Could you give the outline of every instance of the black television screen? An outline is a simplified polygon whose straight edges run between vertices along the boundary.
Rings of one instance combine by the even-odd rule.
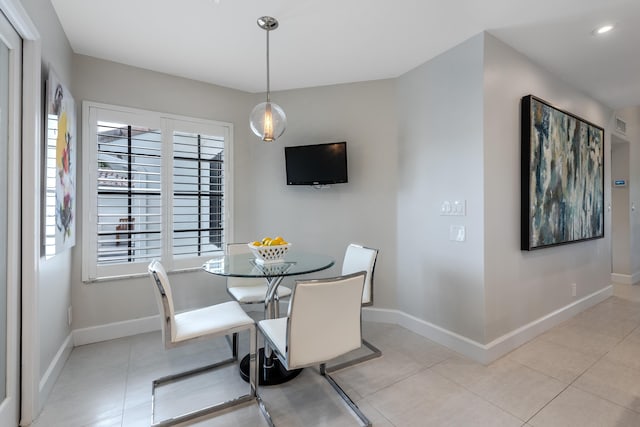
[[[321,185],[343,183],[348,182],[347,167],[347,163],[346,142],[336,142],[320,144],[299,146],[289,146],[285,147],[285,158],[287,181],[287,185]]]

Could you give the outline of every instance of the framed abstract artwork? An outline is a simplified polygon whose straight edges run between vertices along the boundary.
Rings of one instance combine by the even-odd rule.
[[[46,147],[44,172],[45,176],[45,205],[43,239],[44,255],[48,258],[75,245],[76,233],[75,226],[76,216],[76,146],[77,142],[75,102],[69,91],[60,81],[54,71],[50,68],[46,86]]]
[[[604,237],[604,129],[570,113],[559,109],[532,95],[521,98],[521,250],[531,250]]]

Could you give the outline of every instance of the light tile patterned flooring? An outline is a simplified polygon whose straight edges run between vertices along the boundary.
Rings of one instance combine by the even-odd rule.
[[[376,426],[520,426],[605,427],[640,426],[640,286],[615,285],[615,295],[533,340],[488,366],[478,364],[396,325],[365,323],[364,336],[383,351],[383,357],[337,372],[334,376]],[[32,426],[38,427],[115,426],[148,426],[150,422],[150,385],[153,378],[211,362],[212,353],[224,358],[229,352],[224,339],[166,351],[162,348],[160,334],[156,332],[74,348],[40,416]],[[261,388],[261,393],[276,426],[357,426],[357,421],[316,369],[306,369],[296,379],[283,385]],[[157,400],[157,417],[162,418],[223,400],[247,390],[233,365],[227,369],[162,388]],[[200,426],[266,426],[256,406],[250,404],[192,424]]]

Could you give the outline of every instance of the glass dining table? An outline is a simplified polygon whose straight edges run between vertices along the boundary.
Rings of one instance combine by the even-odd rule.
[[[285,255],[283,262],[267,264],[259,264],[252,253],[216,256],[204,263],[203,270],[214,275],[229,277],[264,278],[268,285],[265,299],[264,316],[267,320],[278,316],[277,289],[284,277],[308,274],[324,270],[333,266],[335,262],[333,258],[323,255],[292,250]],[[270,348],[259,348],[259,385],[271,385],[280,384],[290,380],[299,374],[301,370],[286,371]],[[245,381],[249,381],[249,354],[240,361],[240,374]]]

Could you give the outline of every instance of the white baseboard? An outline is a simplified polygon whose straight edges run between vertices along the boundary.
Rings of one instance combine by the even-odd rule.
[[[640,272],[637,272],[631,275],[615,273],[611,273],[611,281],[615,283],[632,285],[633,284],[640,282]]]
[[[72,334],[69,334],[62,344],[46,370],[39,382],[39,391],[38,389],[39,396],[38,401],[43,403],[47,401],[47,399],[51,392],[73,348],[73,343]]]
[[[159,315],[111,323],[87,328],[77,329],[72,332],[73,336],[73,345],[76,346],[99,342],[160,330],[160,320]],[[264,304],[244,304],[243,309],[248,312],[264,312]],[[283,316],[288,310],[288,301],[280,303],[280,312]]]
[[[97,326],[73,330],[73,344],[76,346],[114,339],[160,330],[161,326],[159,315],[118,322]]]
[[[498,338],[487,344],[482,344],[436,325],[400,311],[374,308],[363,308],[363,319],[369,321],[398,324],[422,336],[449,348],[482,364],[487,364],[497,359],[537,336],[588,308],[604,300],[613,294],[613,286],[608,286],[602,289],[527,324]]]
[[[613,294],[613,286],[608,286],[527,324],[498,338],[487,344],[482,344],[436,325],[406,313],[396,310],[367,307],[363,309],[363,320],[370,321],[397,324],[401,326],[483,364],[489,363],[582,311],[604,300]],[[75,346],[114,339],[159,330],[160,326],[159,315],[75,330],[73,332],[73,345]],[[256,311],[263,308],[260,304],[254,307],[249,306],[248,311]],[[285,313],[286,308],[282,306],[281,313]]]

